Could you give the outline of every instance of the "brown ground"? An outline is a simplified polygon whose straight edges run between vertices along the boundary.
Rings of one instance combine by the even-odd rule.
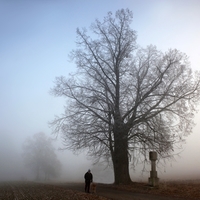
[[[116,187],[116,188],[129,190],[129,191],[155,195],[158,196],[158,195],[164,197],[176,198],[185,199],[190,200],[188,199],[195,200],[200,200],[200,180],[196,181],[192,180],[194,181],[178,181],[164,182],[160,183],[158,188],[152,188],[148,186],[144,183],[133,183],[133,186],[124,186]]]
[[[160,183],[159,188],[151,188],[144,183],[133,183],[132,185],[126,186],[124,185],[116,186],[109,184],[97,184],[97,194],[87,194],[83,192],[84,188],[84,183],[72,184],[68,183],[56,184],[46,184],[30,182],[20,182],[0,183],[0,200],[112,200],[110,199],[117,200],[163,200],[188,199],[195,200],[200,199],[200,181],[181,181],[177,182],[172,182]]]

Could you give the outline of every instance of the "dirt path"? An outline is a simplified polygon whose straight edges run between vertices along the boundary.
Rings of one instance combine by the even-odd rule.
[[[149,194],[140,193],[127,191],[118,190],[116,189],[103,184],[98,184],[97,189],[97,195],[98,195],[109,198],[113,200],[187,200],[183,198],[165,197],[167,196],[165,196]],[[82,183],[76,184],[72,183],[74,184],[65,183],[59,186],[65,187],[69,189],[81,192],[84,192],[84,184]]]

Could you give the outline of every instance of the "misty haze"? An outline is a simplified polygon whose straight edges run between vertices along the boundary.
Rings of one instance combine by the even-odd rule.
[[[122,194],[126,194],[127,200],[143,198],[134,194],[144,194],[144,199],[167,197],[185,199],[200,199],[200,193],[197,189],[200,185],[200,149],[199,145],[200,137],[199,109],[200,97],[200,62],[199,58],[200,50],[199,34],[200,2],[196,0],[187,1],[157,0],[139,2],[134,0],[120,1],[71,2],[66,1],[54,2],[27,2],[23,0],[19,2],[4,1],[0,2],[1,41],[0,56],[1,81],[0,144],[0,199],[46,198],[73,199],[76,192],[77,199],[119,199]],[[93,176],[92,182],[96,184],[94,192],[90,187],[90,197],[85,190],[86,180],[83,176],[90,170]],[[29,198],[27,195],[30,188],[38,192],[30,191]],[[152,161],[149,154],[153,155]]]

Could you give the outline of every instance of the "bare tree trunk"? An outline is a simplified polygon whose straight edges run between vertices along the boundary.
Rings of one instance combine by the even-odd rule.
[[[36,173],[36,181],[39,181],[40,179],[40,168],[41,167],[37,166]]]
[[[118,134],[118,136],[116,136],[115,143],[115,148],[113,154],[113,162],[114,170],[115,184],[130,184],[131,182],[129,171],[129,167],[128,150],[128,142],[127,138],[124,137],[124,133],[122,134]]]

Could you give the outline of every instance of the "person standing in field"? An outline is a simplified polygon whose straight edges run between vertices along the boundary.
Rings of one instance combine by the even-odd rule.
[[[85,192],[90,193],[90,184],[93,180],[93,176],[90,170],[89,170],[85,173],[84,177],[85,181]]]

